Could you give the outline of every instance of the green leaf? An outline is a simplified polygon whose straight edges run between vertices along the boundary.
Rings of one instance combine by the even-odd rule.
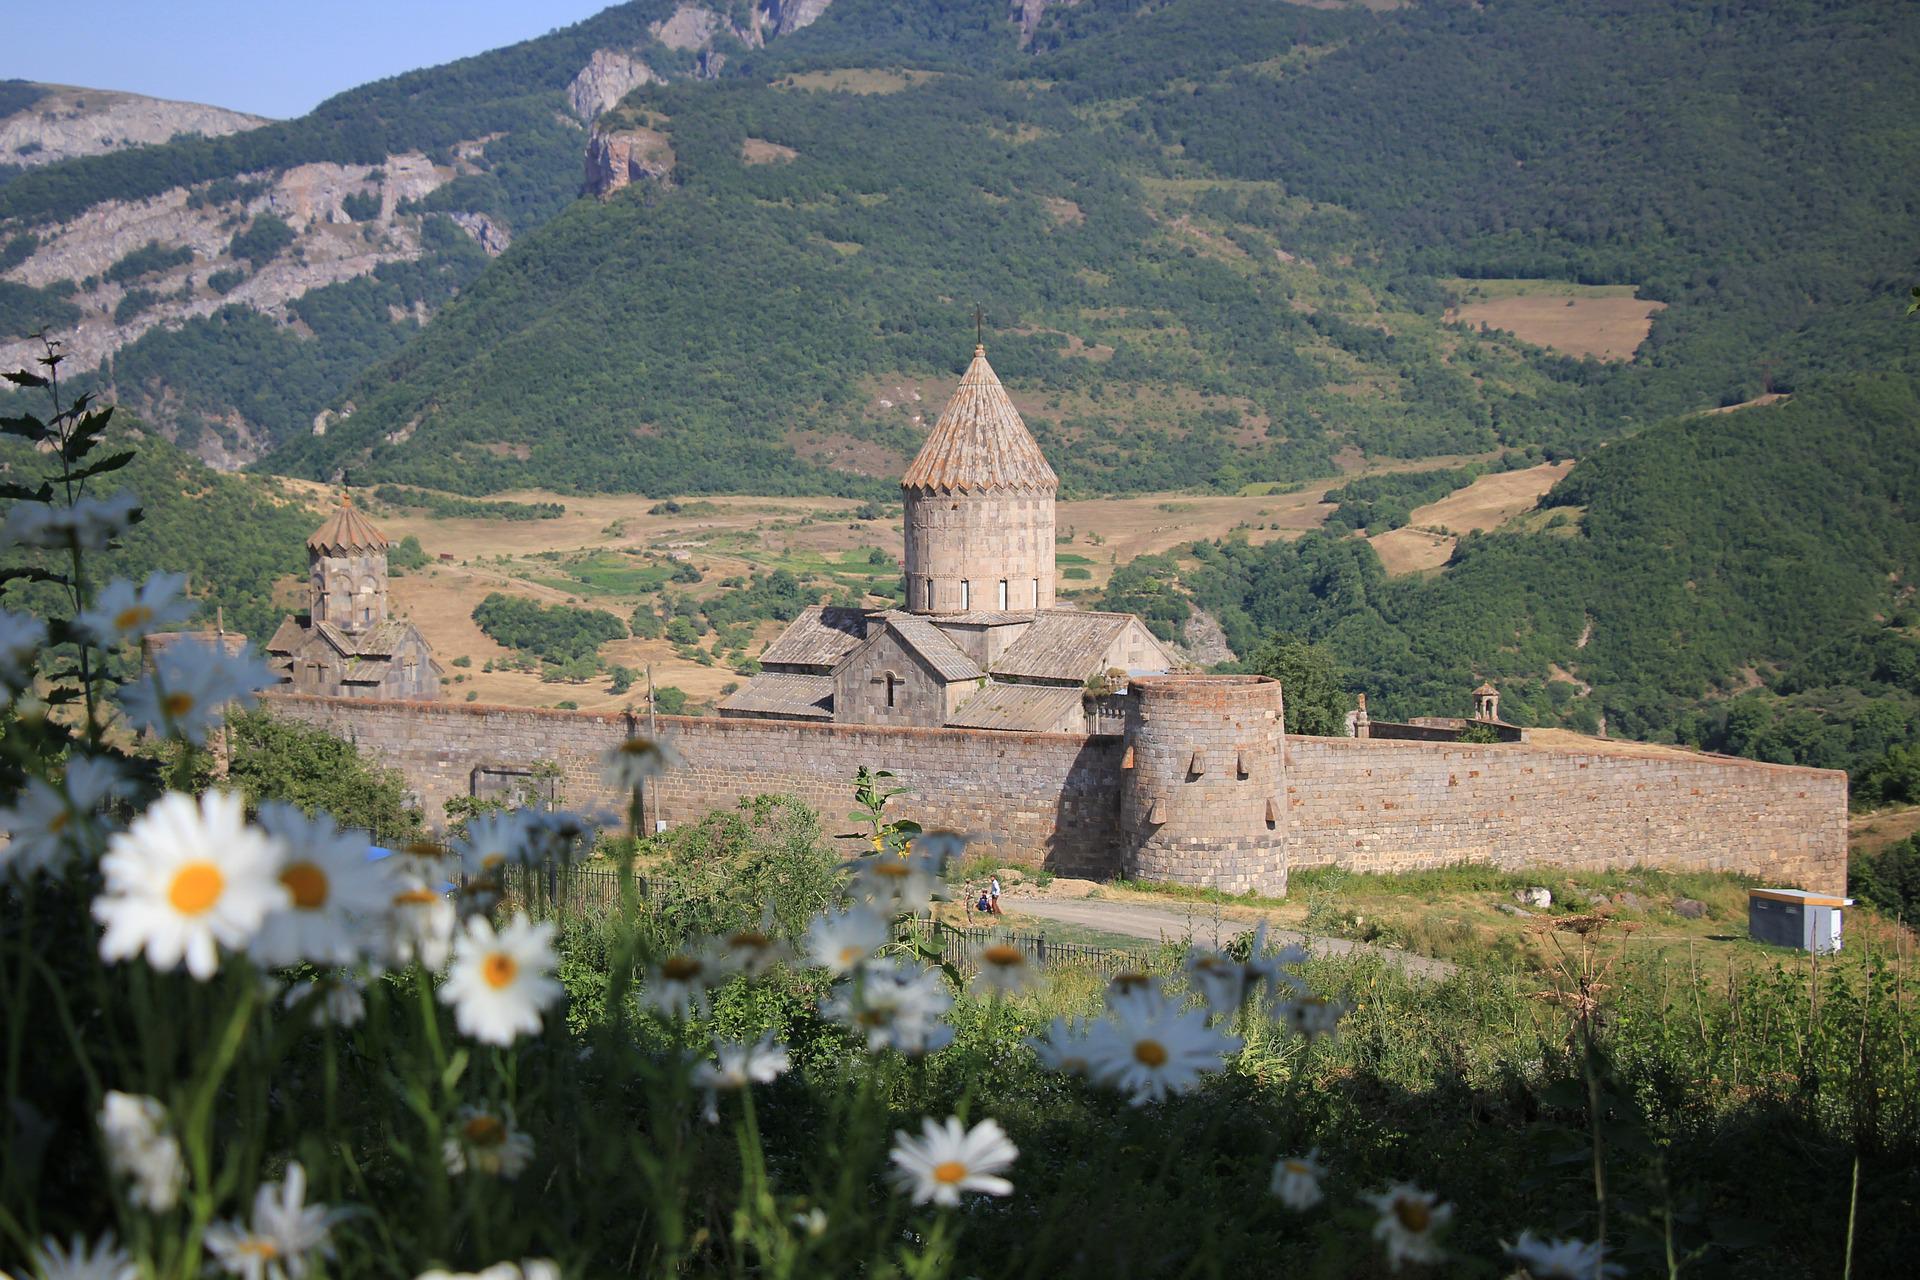
[[[44,387],[48,386],[48,379],[25,370],[17,370],[0,375],[16,385],[23,387]]]
[[[80,480],[122,469],[132,461],[135,455],[131,450],[106,456],[74,472],[74,479]]]

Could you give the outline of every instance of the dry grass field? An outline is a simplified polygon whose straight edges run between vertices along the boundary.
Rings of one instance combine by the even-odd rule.
[[[1370,539],[1389,575],[1395,575],[1436,569],[1448,561],[1460,534],[1495,528],[1529,509],[1572,469],[1571,461],[1482,476],[1465,488],[1413,511],[1410,524]]]
[[[506,705],[553,706],[565,700],[592,711],[644,705],[645,680],[615,695],[607,675],[585,683],[545,682],[535,673],[486,668],[511,656],[473,623],[472,609],[491,592],[608,611],[625,621],[641,603],[658,604],[657,584],[684,562],[700,572],[698,583],[668,582],[672,595],[706,599],[728,589],[722,583],[785,567],[816,595],[849,591],[878,607],[886,598],[868,593],[896,580],[903,535],[896,508],[871,521],[857,518],[861,504],[844,498],[720,497],[682,500],[674,512],[652,498],[527,492],[496,495],[499,501],[560,503],[566,511],[556,519],[439,518],[418,509],[367,508],[374,521],[394,542],[413,535],[430,558],[426,567],[393,578],[393,607],[419,625],[448,674],[447,697]],[[1325,493],[1361,471],[1456,466],[1473,459],[1459,457],[1366,465],[1356,457],[1346,475],[1287,493],[1214,496],[1159,494],[1063,502],[1058,510],[1060,580],[1066,603],[1101,589],[1117,565],[1201,540],[1239,535],[1256,544],[1297,537],[1322,525],[1332,508]],[[743,678],[729,664],[758,653],[782,625],[766,620],[737,651],[714,652],[714,634],[704,635],[698,652],[658,639],[630,638],[605,645],[601,658],[638,671],[651,666],[655,684],[682,689],[695,703],[711,704]],[[1490,527],[1530,504],[1565,471],[1564,465],[1489,476],[1415,515],[1460,530]],[[316,526],[338,497],[324,485],[282,479],[281,490],[309,506]],[[1392,572],[1427,566],[1401,530],[1375,541]],[[280,593],[289,608],[301,601],[301,586],[290,579]],[[886,390],[910,399],[913,388],[887,386]],[[1451,541],[1430,563],[1443,563]]]
[[[1449,321],[1471,327],[1508,331],[1520,340],[1570,355],[1622,361],[1630,360],[1649,333],[1654,315],[1666,304],[1636,298],[1633,286],[1588,286],[1548,280],[1458,280],[1450,282],[1465,300],[1445,316]]]
[[[787,76],[773,83],[773,87],[785,90],[836,92],[866,95],[883,95],[895,93],[938,76],[938,72],[911,69],[883,70],[863,68],[810,71]]]

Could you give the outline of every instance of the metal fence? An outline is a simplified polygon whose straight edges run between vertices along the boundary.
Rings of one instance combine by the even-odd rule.
[[[1045,933],[1029,933],[996,926],[962,927],[935,920],[916,918],[909,923],[910,930],[942,945],[944,957],[963,974],[978,972],[980,954],[989,946],[1008,945],[1018,947],[1036,967],[1073,963],[1111,971],[1142,968],[1147,956],[1141,951],[1050,939]]]

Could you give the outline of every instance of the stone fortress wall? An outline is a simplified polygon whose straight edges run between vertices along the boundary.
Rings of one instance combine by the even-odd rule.
[[[1267,746],[1241,758],[1260,733],[1264,681],[1216,706],[1212,730],[1193,719],[1218,689],[1144,711],[1178,730],[1156,739],[1147,725],[1124,737],[806,723],[700,717],[659,717],[658,729],[685,762],[650,789],[645,821],[679,826],[755,793],[790,793],[822,811],[830,825],[851,807],[853,774],[861,765],[892,770],[915,793],[896,802],[899,816],[962,831],[1006,861],[1092,878],[1137,874],[1240,889],[1284,890],[1286,867],[1334,865],[1365,872],[1403,871],[1465,861],[1597,869],[1636,866],[1744,872],[1776,885],[1842,893],[1846,866],[1845,774],[1580,739],[1482,745],[1282,736],[1275,722]],[[440,703],[389,703],[270,693],[263,701],[273,713],[327,729],[402,772],[432,820],[447,799],[486,791],[544,764],[556,768],[555,795],[566,806],[625,808],[600,778],[599,756],[630,734],[646,732],[646,717]],[[1266,795],[1280,801],[1269,824]]]

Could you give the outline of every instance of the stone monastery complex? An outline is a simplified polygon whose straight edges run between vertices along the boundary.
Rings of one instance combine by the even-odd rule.
[[[1371,721],[1362,698],[1343,738],[1286,734],[1281,684],[1261,676],[1189,674],[1136,617],[1056,607],[1054,562],[1056,476],[980,349],[904,478],[906,609],[874,611],[816,606],[802,612],[761,656],[763,670],[707,717],[659,717],[656,730],[683,761],[642,795],[643,820],[659,831],[760,793],[788,793],[828,813],[845,811],[859,766],[890,769],[907,788],[900,816],[965,832],[999,858],[1080,876],[1129,876],[1281,895],[1292,867],[1334,864],[1357,871],[1397,871],[1462,862],[1595,868],[1642,865],[1747,872],[1776,885],[1842,892],[1846,865],[1846,774],[1504,725],[1492,686],[1474,690],[1472,720]],[[454,796],[510,794],[537,782],[564,804],[625,808],[600,777],[599,756],[626,737],[649,731],[644,716],[475,706],[437,701],[441,673],[412,624],[387,617],[385,538],[346,504],[310,540],[312,610],[285,621],[267,648],[286,684],[268,699],[275,712],[327,728],[401,771],[430,816]]]

